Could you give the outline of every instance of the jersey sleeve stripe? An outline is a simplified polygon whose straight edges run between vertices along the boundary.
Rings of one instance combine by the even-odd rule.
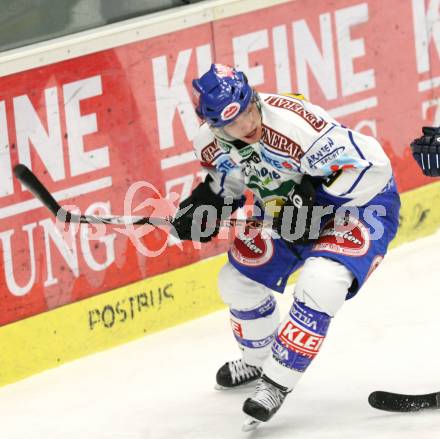
[[[353,184],[349,189],[349,190],[344,193],[340,194],[340,196],[344,196],[351,193],[356,187],[359,183],[367,171],[372,167],[372,163],[369,162],[369,163],[368,167],[364,168],[358,176],[354,183]]]
[[[364,154],[363,156],[362,152],[359,147],[356,143],[354,139],[352,131],[348,131],[349,138],[352,144],[358,153],[361,158],[361,159],[366,160]]]

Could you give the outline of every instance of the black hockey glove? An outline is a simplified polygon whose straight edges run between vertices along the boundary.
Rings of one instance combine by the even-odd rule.
[[[440,127],[422,127],[423,136],[414,140],[411,144],[411,150],[414,157],[422,171],[425,175],[433,177],[440,176]]]
[[[304,175],[301,183],[295,185],[289,194],[286,202],[282,207],[279,215],[275,223],[275,228],[279,235],[287,242],[298,244],[304,244],[313,240],[309,236],[312,218],[312,214],[315,198],[315,190],[312,179],[309,175]]]
[[[228,204],[224,198],[212,192],[209,184],[213,179],[208,175],[205,180],[194,189],[189,197],[182,201],[176,214],[172,222],[173,227],[170,231],[173,235],[182,240],[187,240],[198,241],[204,243],[208,242],[219,233],[219,229],[218,220],[228,218],[222,218],[222,212],[227,217],[239,207],[244,204],[244,197],[240,200],[235,200]]]

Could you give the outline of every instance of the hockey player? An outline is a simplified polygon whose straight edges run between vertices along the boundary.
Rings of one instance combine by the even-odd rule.
[[[419,138],[415,139],[411,144],[411,150],[414,157],[422,171],[426,176],[436,177],[440,176],[440,127],[423,127],[422,129],[423,135]]]
[[[245,189],[252,192],[255,204],[267,215],[271,213],[276,216],[273,233],[262,230],[255,236],[245,231],[236,237],[228,254],[229,262],[221,269],[219,287],[223,300],[229,307],[233,333],[242,352],[241,359],[227,362],[217,373],[217,384],[221,387],[233,387],[257,380],[255,391],[244,403],[243,410],[249,416],[243,429],[252,429],[262,421],[267,421],[275,414],[321,348],[331,321],[346,299],[352,298],[384,257],[389,243],[397,231],[400,203],[388,157],[375,139],[342,126],[321,108],[309,102],[301,95],[286,95],[258,93],[248,84],[245,74],[229,66],[214,63],[208,72],[193,81],[195,110],[204,122],[194,143],[196,154],[208,176],[180,206],[173,224],[180,239],[207,242],[219,232],[216,227],[209,229],[206,217],[199,213],[215,207],[219,219],[223,210],[229,213],[240,207]],[[293,303],[289,313],[281,321],[273,291],[283,293],[289,276],[303,266],[295,287]],[[318,236],[312,236],[314,216],[300,214],[303,208],[310,212],[313,206],[313,213],[321,207],[326,207],[318,228]],[[302,217],[303,233],[297,233],[295,227]]]

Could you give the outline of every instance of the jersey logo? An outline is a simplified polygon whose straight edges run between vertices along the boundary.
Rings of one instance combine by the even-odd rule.
[[[286,154],[296,162],[299,163],[304,154],[300,146],[295,142],[284,135],[273,129],[263,124],[263,132],[262,139],[264,143],[275,150]]]
[[[351,215],[343,220],[337,217],[330,219],[324,226],[320,234],[320,238],[314,246],[312,251],[321,251],[355,257],[359,257],[364,255],[369,251],[371,239],[368,228],[360,221]]]
[[[334,143],[333,139],[327,136],[327,137],[319,140],[312,150],[307,156],[308,165],[312,168],[321,168],[329,164],[331,165],[333,161],[339,158],[343,154],[345,150],[345,146],[339,146]],[[335,173],[339,168],[331,170]]]
[[[263,237],[260,232],[254,237],[248,236],[244,233],[240,233],[235,239],[230,251],[232,258],[239,263],[246,266],[253,267],[261,266],[270,261],[274,253],[274,245],[271,237]]]
[[[211,142],[211,143],[204,147],[201,152],[201,157],[204,164],[210,164],[220,155],[221,151],[220,147],[214,142]]]
[[[304,120],[313,128],[318,132],[319,132],[328,125],[326,121],[317,117],[316,115],[305,109],[305,108],[301,103],[293,101],[287,98],[280,96],[268,96],[265,100],[266,103],[272,106],[279,108],[288,110],[298,115]]]

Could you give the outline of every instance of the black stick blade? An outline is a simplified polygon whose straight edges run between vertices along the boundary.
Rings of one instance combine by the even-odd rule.
[[[13,171],[16,178],[38,199],[56,216],[60,208],[60,206],[49,192],[39,180],[32,171],[23,164],[19,164],[14,167]]]
[[[393,412],[413,412],[428,409],[440,408],[440,392],[436,392],[428,394],[418,395],[411,395],[382,391],[374,391],[369,395],[368,402],[374,408],[381,410]]]

